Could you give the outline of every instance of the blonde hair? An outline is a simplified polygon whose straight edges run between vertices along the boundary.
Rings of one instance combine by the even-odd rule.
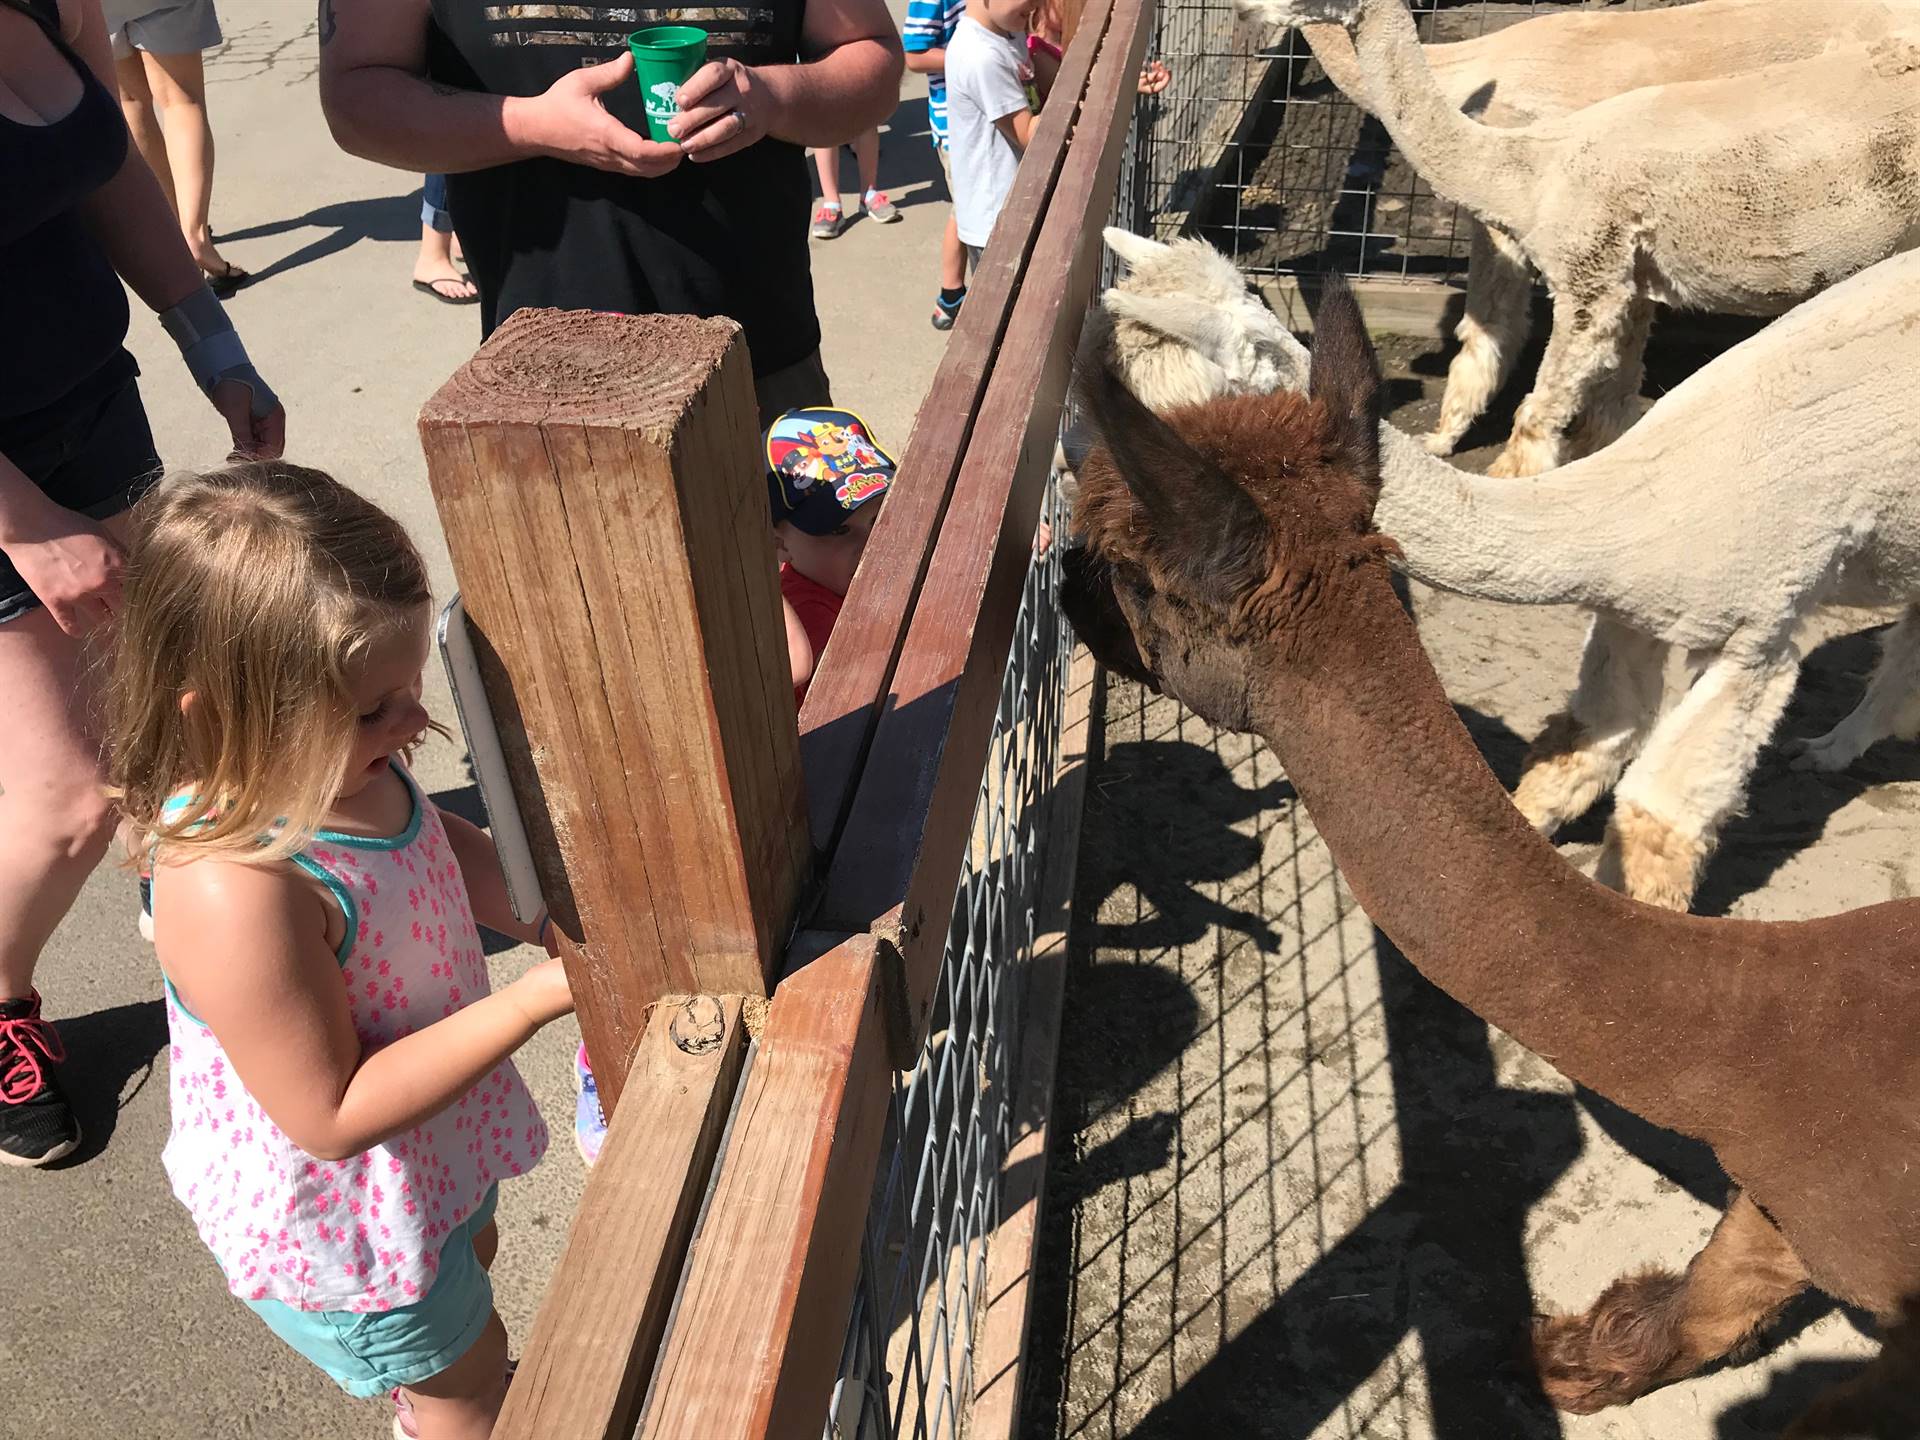
[[[137,505],[106,694],[110,783],[136,835],[136,854],[153,850],[263,862],[288,857],[309,842],[338,794],[357,734],[352,671],[374,645],[419,613],[431,598],[425,567],[404,529],[384,511],[320,471],[281,462],[249,462],[204,474],[174,473]]]

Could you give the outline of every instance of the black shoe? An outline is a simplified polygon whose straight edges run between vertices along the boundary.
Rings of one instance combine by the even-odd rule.
[[[65,1059],[64,1045],[50,1024],[40,1018],[40,998],[36,992],[26,1000],[0,1002],[0,1163],[17,1166],[40,1166],[59,1160],[78,1148],[80,1129],[52,1067]]]

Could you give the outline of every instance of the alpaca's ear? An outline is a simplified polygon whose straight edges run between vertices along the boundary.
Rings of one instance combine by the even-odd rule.
[[[1234,317],[1217,306],[1187,297],[1169,296],[1144,296],[1117,289],[1108,289],[1101,301],[1110,314],[1139,324],[1184,345],[1229,373],[1241,330]]]
[[[1266,576],[1268,527],[1262,514],[1243,489],[1197,452],[1137,398],[1111,367],[1112,318],[1097,310],[1089,318],[1079,354],[1074,392],[1094,431],[1110,452],[1115,468],[1149,518],[1159,562],[1169,572],[1180,576],[1189,594],[1221,605]]]
[[[1337,452],[1369,489],[1377,493],[1380,471],[1378,431],[1384,399],[1378,361],[1357,303],[1345,280],[1337,274],[1328,274],[1315,321],[1308,389],[1311,397],[1325,404],[1334,430],[1330,438]]]
[[[1103,229],[1103,239],[1107,247],[1129,267],[1135,267],[1167,253],[1169,247],[1163,243],[1135,234],[1119,227],[1109,226]]]

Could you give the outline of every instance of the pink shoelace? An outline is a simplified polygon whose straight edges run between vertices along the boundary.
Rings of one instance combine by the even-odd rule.
[[[0,1103],[22,1104],[39,1094],[46,1084],[46,1066],[64,1061],[66,1054],[63,1043],[51,1025],[40,1017],[38,996],[34,995],[29,1013],[18,1018],[0,1018],[0,1090]]]

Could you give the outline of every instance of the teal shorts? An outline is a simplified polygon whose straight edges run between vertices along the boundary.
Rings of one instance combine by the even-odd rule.
[[[497,1185],[491,1188],[467,1221],[448,1236],[434,1282],[425,1298],[411,1305],[374,1313],[300,1310],[275,1300],[243,1301],[286,1343],[325,1372],[352,1397],[368,1398],[423,1381],[449,1368],[481,1337],[493,1310],[491,1279],[474,1252],[473,1237],[492,1220],[497,1202]]]

